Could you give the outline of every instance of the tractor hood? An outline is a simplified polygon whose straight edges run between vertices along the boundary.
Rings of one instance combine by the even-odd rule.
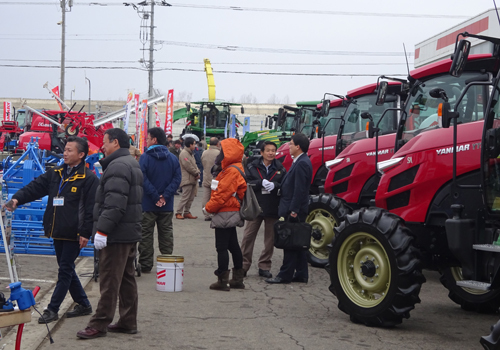
[[[438,152],[453,153],[453,127],[448,128],[440,128],[424,132],[416,136],[410,140],[402,147],[398,151],[393,157],[403,157],[407,155],[432,149],[436,149]],[[477,121],[465,124],[458,125],[457,140],[457,145],[479,143],[480,147],[484,121]],[[471,145],[468,149],[472,149]]]

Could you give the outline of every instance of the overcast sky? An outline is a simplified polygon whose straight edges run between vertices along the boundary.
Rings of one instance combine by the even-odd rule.
[[[206,75],[203,71],[203,58],[210,58],[214,72],[217,98],[239,102],[243,96],[253,95],[258,103],[277,102],[291,103],[302,100],[320,100],[325,92],[344,94],[349,90],[376,81],[376,76],[320,76],[324,74],[398,74],[407,75],[402,43],[412,55],[416,44],[493,7],[493,0],[420,0],[416,1],[386,0],[341,1],[331,0],[288,1],[282,0],[267,1],[259,0],[237,1],[167,0],[173,7],[155,7],[155,39],[166,43],[156,45],[155,69],[183,69],[156,71],[154,77],[154,87],[163,91],[173,88],[177,98],[191,94],[191,101],[208,98]],[[148,74],[137,61],[143,57],[140,35],[141,20],[134,8],[121,5],[123,1],[109,0],[91,0],[102,5],[89,6],[90,0],[82,1],[74,0],[72,10],[66,14],[66,100],[70,100],[72,90],[73,99],[88,99],[89,90],[85,77],[91,79],[92,99],[103,100],[125,99],[129,89],[146,97],[148,88]],[[61,10],[58,0],[0,1],[0,97],[49,98],[48,92],[42,87],[47,80],[52,86],[59,85],[61,50]],[[272,73],[318,74],[314,76],[279,76]],[[265,75],[226,73],[222,71],[270,73]],[[94,69],[89,67],[128,67],[136,69]],[[244,11],[226,10],[225,6],[240,6]],[[245,9],[272,9],[272,11],[250,11]],[[203,5],[211,8],[198,8],[186,5]],[[52,66],[57,68],[36,68],[32,66]],[[237,50],[228,50],[226,46],[237,46]],[[413,69],[413,56],[410,56],[410,69]],[[332,54],[349,51],[349,55]],[[19,65],[30,67],[5,67]]]

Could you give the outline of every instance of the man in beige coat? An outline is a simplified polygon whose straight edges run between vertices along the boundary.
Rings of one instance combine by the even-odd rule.
[[[197,167],[193,152],[196,146],[196,141],[192,138],[186,138],[184,141],[185,146],[179,155],[179,159],[182,176],[180,187],[182,188],[182,195],[179,202],[176,214],[176,219],[198,219],[189,212],[193,201],[197,193],[197,181],[200,177],[200,171]]]
[[[211,182],[213,178],[211,171],[212,167],[214,166],[216,157],[220,154],[220,141],[215,137],[210,138],[210,144],[209,149],[204,151],[201,158],[203,166],[203,184],[202,182],[203,190],[203,194],[202,209],[206,204],[210,199],[211,193]],[[205,221],[210,221],[211,217],[205,214]]]

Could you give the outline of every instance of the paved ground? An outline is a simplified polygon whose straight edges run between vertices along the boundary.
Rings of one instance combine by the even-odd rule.
[[[257,276],[257,266],[252,266],[249,277],[245,279],[246,289],[227,292],[212,291],[207,288],[216,279],[212,272],[216,267],[216,257],[213,232],[202,219],[181,221],[174,219],[175,237],[174,253],[185,257],[184,291],[177,293],[158,292],[155,285],[156,277],[154,273],[137,278],[139,293],[139,333],[135,335],[110,334],[106,337],[93,340],[78,340],[75,333],[84,327],[90,316],[73,319],[62,318],[52,330],[55,343],[51,345],[47,340],[43,341],[44,331],[42,326],[32,322],[28,326],[23,339],[23,349],[86,349],[92,346],[109,349],[145,349],[149,348],[194,349],[403,349],[480,349],[478,339],[489,332],[489,327],[498,320],[498,315],[482,315],[463,311],[447,297],[447,292],[441,285],[436,273],[426,272],[427,280],[420,295],[422,301],[411,314],[411,318],[399,326],[392,329],[371,328],[351,323],[347,315],[338,310],[336,298],[328,291],[329,280],[326,271],[311,268],[309,284],[269,285]],[[32,257],[21,257],[23,267],[22,274],[39,279],[55,279],[55,261],[49,257]],[[98,284],[90,280],[86,288],[92,303],[96,307],[99,297]],[[80,272],[92,271],[92,259],[84,258],[78,266]],[[277,273],[282,259],[282,251],[276,250],[274,258],[273,274]],[[201,217],[200,192],[194,203],[193,214]],[[255,260],[262,246],[262,236],[259,235],[254,254]],[[50,287],[50,282],[41,282],[42,286]],[[8,281],[0,280],[0,286],[4,286]],[[30,287],[35,283],[29,282],[24,285]],[[47,306],[41,301],[40,309]],[[11,343],[4,349],[14,348]],[[243,230],[239,229],[240,240]],[[12,335],[3,338],[12,339]]]

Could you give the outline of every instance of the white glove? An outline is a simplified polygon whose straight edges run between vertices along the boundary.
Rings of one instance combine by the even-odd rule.
[[[264,179],[262,183],[262,185],[264,188],[266,190],[270,192],[275,188],[275,186],[273,182],[269,182],[268,180]]]
[[[212,216],[214,215],[206,211],[205,206],[204,208],[203,206],[202,211],[205,216]]]
[[[94,237],[94,245],[95,249],[100,250],[107,246],[107,236],[104,235],[98,232],[97,231]]]

